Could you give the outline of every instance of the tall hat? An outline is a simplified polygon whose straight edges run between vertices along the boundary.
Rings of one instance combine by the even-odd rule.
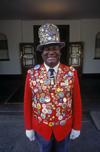
[[[52,44],[59,44],[60,45],[60,49],[64,47],[65,46],[65,42],[60,42],[60,36],[58,27],[56,25],[49,23],[46,24],[40,27],[38,32],[40,40],[40,45],[37,46],[37,51],[42,51],[42,47],[45,45]]]

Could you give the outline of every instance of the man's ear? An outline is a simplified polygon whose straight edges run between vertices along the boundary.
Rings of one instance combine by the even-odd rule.
[[[60,57],[62,54],[60,49],[60,51]]]

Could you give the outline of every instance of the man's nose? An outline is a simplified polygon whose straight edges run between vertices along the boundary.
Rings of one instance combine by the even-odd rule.
[[[52,49],[50,49],[49,54],[54,54],[54,50]]]

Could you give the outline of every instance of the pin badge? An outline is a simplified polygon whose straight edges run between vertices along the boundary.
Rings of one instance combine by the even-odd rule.
[[[68,67],[66,65],[65,70],[66,71],[68,71]]]
[[[33,97],[34,102],[35,102],[37,105],[38,101],[36,97]]]
[[[71,71],[75,71],[75,70],[71,65],[70,67]]]
[[[66,102],[68,100],[65,98],[63,98],[63,102]]]
[[[63,88],[61,88],[61,93],[63,90]]]
[[[42,120],[41,117],[38,117],[38,120],[41,121]]]
[[[43,86],[42,89],[45,90],[48,88],[45,86]]]
[[[43,83],[43,79],[42,80],[41,78],[40,83]]]
[[[60,108],[59,106],[56,110],[57,113],[60,112]]]
[[[36,78],[38,75],[38,73],[35,73]]]
[[[63,119],[60,123],[60,125],[65,125],[66,121],[64,120]]]
[[[36,79],[36,82],[39,82],[40,80],[41,79]]]
[[[52,103],[48,103],[47,105],[46,103],[46,107],[48,110],[52,109]]]
[[[60,85],[63,86],[68,86],[68,83],[66,81],[64,84],[62,81]]]
[[[50,78],[51,83],[50,81],[51,85],[54,85],[54,78]]]
[[[47,120],[43,120],[43,123],[48,124],[48,121]]]
[[[42,104],[42,107],[45,108],[46,108],[46,104]]]
[[[38,66],[37,64],[34,68],[34,70],[38,70],[40,67],[39,63]]]
[[[58,116],[58,120],[62,120],[63,118],[63,116]]]
[[[60,97],[59,102],[62,102],[64,100],[61,98]]]
[[[51,123],[50,121],[49,126],[52,127],[52,122]]]
[[[37,103],[37,109],[41,109],[41,107],[40,103]]]
[[[40,83],[37,83],[36,86],[39,87],[40,85]]]
[[[70,95],[70,93],[67,93],[66,95],[67,99]]]
[[[60,116],[60,112],[58,112],[57,111],[56,116]]]
[[[60,88],[57,88],[57,92],[60,92]]]
[[[45,99],[46,102],[50,102],[51,99],[50,96],[46,96]]]
[[[45,114],[41,113],[41,116],[44,120],[45,118]]]
[[[65,74],[65,77],[68,77],[68,74]]]
[[[46,102],[45,101],[45,100],[42,96],[40,99],[41,104],[42,103]]]
[[[43,97],[45,96],[45,93],[42,93],[40,94],[42,98]]]
[[[56,122],[55,125],[59,125],[59,122]]]
[[[36,88],[34,88],[34,93],[38,93],[38,89]]]
[[[45,114],[49,113],[48,112],[48,110],[44,108],[43,110],[42,108],[42,112]]]
[[[67,92],[67,89],[64,89],[64,92]]]
[[[29,72],[33,75],[34,72],[33,71]]]
[[[72,82],[72,80],[69,80],[70,85]]]
[[[48,110],[48,114],[51,114],[52,112],[52,110]]]
[[[65,117],[66,115],[64,112],[62,116]]]
[[[64,97],[64,93],[63,92],[59,92],[58,95],[61,99],[62,98]]]
[[[46,86],[50,85],[50,80],[49,79],[45,79],[44,82],[44,83]]]
[[[62,108],[66,108],[66,103],[63,103]]]
[[[38,108],[37,112],[38,110],[38,114],[41,114],[41,112]]]
[[[73,76],[73,72],[71,71],[69,71],[68,74],[69,76]]]

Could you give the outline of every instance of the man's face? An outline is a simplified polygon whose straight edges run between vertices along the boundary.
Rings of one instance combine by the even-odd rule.
[[[44,46],[42,54],[42,57],[44,61],[46,64],[47,65],[52,68],[56,66],[58,63],[60,59],[61,55],[61,54],[60,50],[59,45],[55,44],[50,44],[46,46]]]

